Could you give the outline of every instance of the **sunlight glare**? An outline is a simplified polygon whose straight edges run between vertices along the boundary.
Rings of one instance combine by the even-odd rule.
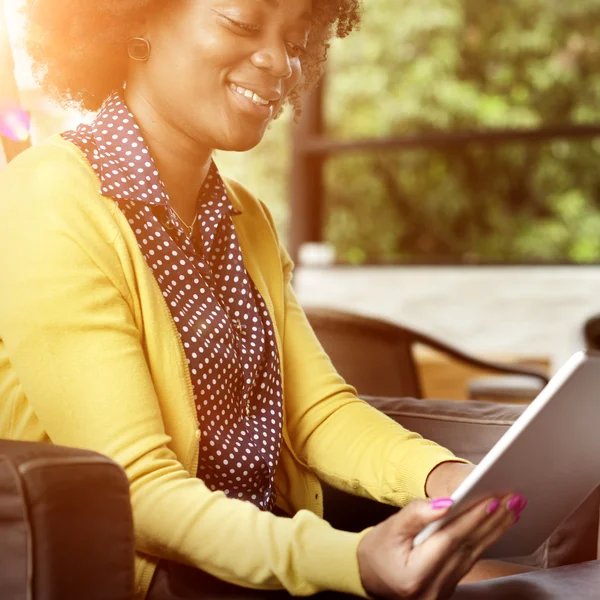
[[[10,102],[5,102],[0,105],[0,134],[16,142],[26,141],[29,137],[30,133],[31,122],[29,114],[22,107]]]

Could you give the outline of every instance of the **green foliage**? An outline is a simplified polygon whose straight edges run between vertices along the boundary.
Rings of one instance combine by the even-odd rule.
[[[330,135],[347,138],[416,134],[434,131],[462,131],[517,127],[532,128],[552,124],[600,122],[600,3],[594,0],[566,3],[555,0],[402,0],[368,0],[362,31],[333,47],[326,97]],[[339,156],[330,161],[327,176],[327,237],[336,245],[340,258],[347,261],[504,262],[540,261],[567,262],[596,262],[600,260],[600,171],[598,167],[600,140],[536,144],[472,145],[441,150],[398,151]]]

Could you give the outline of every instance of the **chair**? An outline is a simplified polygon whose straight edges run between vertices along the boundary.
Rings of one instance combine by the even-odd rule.
[[[600,314],[597,314],[590,317],[584,322],[583,329],[583,337],[585,345],[587,349],[600,351]]]
[[[423,386],[418,372],[414,347],[419,344],[449,356],[459,362],[488,371],[527,379],[532,382],[536,393],[548,383],[548,377],[538,369],[491,362],[477,358],[410,328],[376,318],[363,316],[332,309],[318,308],[306,308],[305,313],[318,338],[341,376],[349,383],[354,386],[360,395],[423,398]]]

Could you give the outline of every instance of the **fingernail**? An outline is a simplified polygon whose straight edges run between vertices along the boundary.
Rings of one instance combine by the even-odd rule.
[[[431,507],[435,510],[439,510],[448,508],[452,506],[455,502],[450,498],[439,498],[434,500],[430,502]]]
[[[517,522],[520,517],[521,517],[522,513],[527,505],[528,502],[526,498],[522,498],[522,501],[517,509],[514,511],[517,518]]]
[[[491,500],[487,506],[486,510],[487,514],[491,514],[493,513],[497,510],[500,505],[500,501],[495,498]]]
[[[516,514],[513,523],[513,525],[519,522],[520,518],[521,518],[521,514],[519,513],[520,514]]]
[[[507,508],[512,511],[516,514],[520,512],[522,503],[524,499],[520,494],[514,494],[509,500],[507,504]]]

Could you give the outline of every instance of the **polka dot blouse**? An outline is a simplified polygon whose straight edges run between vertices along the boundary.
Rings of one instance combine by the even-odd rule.
[[[114,199],[131,226],[143,254],[162,292],[180,336],[188,363],[202,436],[197,474],[211,490],[222,490],[227,496],[252,502],[263,510],[272,510],[275,502],[274,475],[281,445],[282,427],[282,392],[280,366],[273,325],[263,300],[246,271],[232,217],[240,213],[233,208],[216,166],[212,163],[197,202],[197,221],[191,233],[183,227],[170,207],[168,195],[133,117],[119,94],[114,94],[105,103],[94,122],[63,134],[65,139],[77,145],[86,156],[101,181],[101,193]]]

